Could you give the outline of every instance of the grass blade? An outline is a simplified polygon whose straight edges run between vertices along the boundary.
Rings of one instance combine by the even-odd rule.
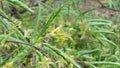
[[[62,58],[68,62],[68,64],[72,63],[75,67],[80,68],[81,68],[75,61],[70,58],[64,53],[58,49],[51,46],[50,44],[44,43],[44,45],[53,51],[57,54],[61,56],[62,57],[64,57]]]
[[[20,1],[18,0],[7,0],[8,2],[14,5],[16,5],[32,13],[33,13],[35,12],[26,5]]]

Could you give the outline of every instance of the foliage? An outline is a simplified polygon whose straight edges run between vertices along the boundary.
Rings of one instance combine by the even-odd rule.
[[[118,1],[110,0],[103,1],[99,2],[91,1],[84,2],[88,4],[96,3],[97,7],[95,6],[87,6],[86,8],[83,0],[69,0],[65,1],[65,0],[58,1],[50,0],[46,1],[46,3],[40,2],[38,2],[37,6],[29,6],[29,2],[20,0],[4,0],[6,1],[1,1],[0,16],[0,67],[3,68],[28,68],[32,67],[33,68],[111,68],[109,67],[115,68],[119,68],[120,66],[120,61],[119,59],[120,55],[119,50],[120,40],[120,23],[119,25],[120,20],[120,16],[118,11],[113,11],[115,10],[113,9],[118,10],[119,4],[116,2]],[[109,5],[105,8],[99,8],[100,4],[98,3],[102,3],[102,5]],[[14,9],[15,11],[12,10]],[[113,13],[112,15],[110,14]]]

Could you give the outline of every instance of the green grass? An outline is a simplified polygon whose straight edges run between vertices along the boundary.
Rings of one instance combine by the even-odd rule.
[[[115,13],[114,16],[109,16],[109,12],[111,10],[107,10],[108,12],[104,13],[100,13],[96,8],[92,8],[84,9],[80,7],[84,2],[81,0],[70,0],[64,1],[61,3],[52,1],[54,0],[49,0],[45,3],[40,2],[37,6],[29,7],[26,2],[15,0],[5,0],[3,5],[4,7],[0,9],[0,68],[23,68],[21,67],[30,68],[30,67],[37,68],[85,68],[83,67],[90,68],[119,68],[120,66],[120,61],[119,59],[120,55],[119,51],[120,41],[120,30],[119,26],[120,26],[119,22],[120,22],[119,18],[120,18],[119,12],[112,11]],[[9,10],[10,10],[9,5],[5,5],[7,4],[11,4],[20,10],[25,10],[27,11],[21,14],[18,14],[19,18],[15,18],[14,16],[11,16]],[[111,7],[111,2],[106,2],[105,4]],[[113,5],[113,10],[115,6],[117,5]],[[117,3],[116,0],[115,3]],[[92,2],[91,0],[90,3]]]

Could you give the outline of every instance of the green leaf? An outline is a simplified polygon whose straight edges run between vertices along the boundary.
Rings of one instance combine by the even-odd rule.
[[[16,5],[32,13],[33,13],[35,12],[26,5],[20,1],[18,0],[6,0],[9,2],[14,5]]]
[[[46,23],[43,27],[39,33],[39,36],[43,34],[44,32],[45,34],[45,32],[49,26],[55,18],[60,12],[65,5],[66,5],[66,3],[61,6],[59,7],[61,8],[56,9],[50,16]]]
[[[7,40],[14,32],[9,33],[8,35],[4,35],[4,37],[1,42],[2,45],[5,44],[5,43]]]
[[[75,61],[70,58],[64,53],[58,49],[54,47],[47,43],[44,43],[44,45],[53,51],[57,54],[61,56],[64,60],[66,60],[68,64],[72,63],[75,67],[80,68],[82,67],[75,62]]]
[[[120,63],[116,62],[112,62],[102,61],[98,61],[94,62],[87,62],[85,63],[97,64],[104,64],[111,65],[115,65],[120,66]]]
[[[6,35],[0,35],[0,40],[1,38],[4,39],[4,37],[6,41],[12,42],[25,44],[25,42],[21,40],[17,39],[13,37],[10,37],[11,34],[6,37]]]

